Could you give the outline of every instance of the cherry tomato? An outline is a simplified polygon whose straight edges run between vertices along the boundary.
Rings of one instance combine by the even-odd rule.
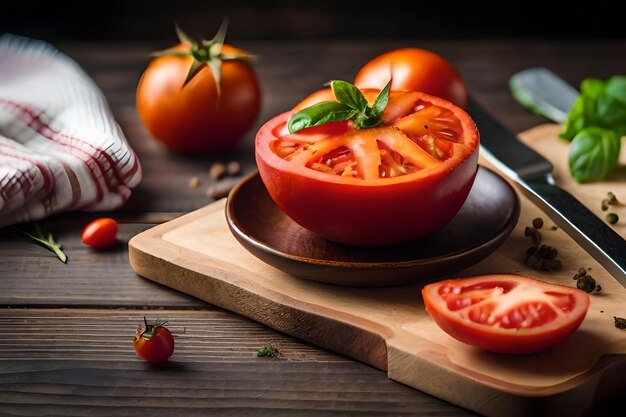
[[[374,58],[361,67],[356,76],[355,83],[359,88],[373,88],[382,89],[392,78],[392,90],[402,90],[419,91],[440,97],[452,102],[460,107],[465,108],[468,96],[467,89],[462,78],[454,66],[440,55],[428,50],[417,48],[404,48],[386,52]]]
[[[268,121],[256,135],[255,154],[260,174],[270,196],[287,215],[302,226],[330,240],[357,246],[375,246],[401,243],[434,233],[450,221],[466,200],[477,172],[479,134],[473,121],[465,111],[445,100],[419,92],[391,92],[388,104],[382,115],[384,126],[359,130],[349,121],[327,123],[289,134],[286,124],[293,111],[285,112]],[[328,92],[317,92],[297,105],[295,110],[313,104],[317,100],[326,101],[330,99]],[[372,103],[379,90],[362,90],[367,100]]]
[[[254,70],[250,64],[242,60],[223,60],[221,69],[220,91],[218,91],[212,69],[203,63],[187,85],[183,86],[193,61],[192,56],[180,56],[166,55],[152,59],[139,82],[136,94],[137,111],[144,125],[152,136],[172,151],[184,153],[204,153],[221,152],[233,149],[254,123],[260,110],[260,87]],[[244,51],[230,45],[224,44],[221,52],[226,55],[246,55]],[[178,52],[190,50],[183,43],[171,49]]]
[[[134,339],[133,344],[136,354],[145,360],[153,363],[157,363],[165,361],[174,353],[175,343],[172,333],[162,324],[148,324],[144,317],[144,324],[137,329]]]
[[[426,285],[422,290],[422,294],[426,310],[435,322],[448,334],[464,343],[490,351],[505,353],[525,354],[543,351],[563,341],[578,328],[586,316],[590,303],[589,294],[576,288],[558,285],[519,275],[486,275],[473,277],[446,280]]]
[[[118,224],[113,218],[100,218],[93,221],[84,227],[81,236],[83,243],[95,249],[106,249],[114,246],[117,241]]]

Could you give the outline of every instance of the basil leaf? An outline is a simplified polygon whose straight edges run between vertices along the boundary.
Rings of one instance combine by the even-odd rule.
[[[626,77],[613,77],[610,83],[591,78],[584,80],[581,85],[581,94],[574,103],[564,124],[560,137],[571,141],[583,128],[594,126],[614,130],[620,136],[626,135],[626,102],[622,102],[618,96],[626,93]],[[624,84],[620,79],[625,80]]]
[[[368,102],[360,90],[355,86],[347,82],[340,80],[335,80],[331,82],[331,88],[337,101],[353,109],[364,113],[368,107]]]
[[[620,101],[626,105],[626,76],[613,76],[606,82],[605,89],[606,93],[612,97]]]
[[[594,115],[596,119],[594,124],[607,128],[613,128],[614,130],[617,125],[626,124],[626,103],[624,103],[607,93],[604,93],[596,99]],[[622,136],[625,133],[619,132]]]
[[[292,115],[288,123],[289,132],[293,133],[305,128],[336,121],[351,120],[357,128],[369,128],[378,126],[383,123],[381,115],[388,104],[391,80],[385,87],[376,98],[373,107],[370,107],[363,93],[355,86],[345,81],[339,80],[330,81],[331,88],[338,102],[323,102],[304,109]]]
[[[580,131],[584,128],[584,118],[583,113],[584,105],[584,101],[582,96],[578,96],[574,102],[569,112],[565,122],[563,126],[563,129],[559,136],[564,139],[571,141],[576,135]]]
[[[569,165],[570,171],[574,179],[580,183],[590,182],[602,179],[614,168],[618,165],[619,156],[621,144],[620,138],[614,131],[597,127],[588,127],[579,132],[574,138],[571,144],[569,155]]]
[[[308,107],[292,115],[289,120],[288,125],[288,129],[290,133],[294,133],[302,129],[327,123],[337,121],[341,121],[350,119],[356,115],[355,110],[342,103],[334,102],[322,102]]]
[[[389,99],[391,83],[391,79],[384,88],[380,92],[376,98],[372,107],[372,112],[375,117],[380,117],[387,106]]]
[[[580,90],[582,95],[588,97],[592,98],[596,98],[604,93],[605,85],[604,81],[596,78],[588,78],[583,80],[581,84]]]
[[[357,114],[355,118],[353,119],[354,123],[357,128],[370,128],[380,126],[383,122],[380,117],[371,117],[371,110],[365,113],[361,113]]]

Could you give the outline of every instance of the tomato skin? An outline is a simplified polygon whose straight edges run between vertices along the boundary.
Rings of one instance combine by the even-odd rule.
[[[141,327],[137,330],[133,343],[134,348],[138,356],[152,363],[157,363],[165,361],[173,354],[175,347],[175,341],[170,331],[166,328],[162,326],[156,326],[150,338],[141,337],[145,328]]]
[[[449,61],[434,52],[418,48],[403,48],[386,52],[372,59],[360,68],[355,78],[355,85],[360,88],[372,88],[381,89],[392,79],[391,90],[400,90],[419,91],[440,97],[452,102],[461,108],[465,108],[467,104],[468,94],[464,81],[458,72]]]
[[[464,203],[472,187],[478,166],[478,137],[474,137],[473,148],[459,164],[422,175],[417,174],[385,180],[365,181],[337,179],[324,173],[304,168],[300,169],[273,154],[268,144],[274,137],[274,131],[289,119],[291,112],[286,112],[268,121],[258,132],[255,145],[256,162],[262,179],[271,197],[288,216],[303,227],[336,242],[357,246],[378,246],[398,244],[429,235],[440,229],[451,220]],[[409,93],[440,104],[445,105],[442,100],[420,93]],[[320,93],[314,99],[324,99],[326,93]],[[338,125],[328,124],[328,129],[336,129]],[[326,124],[309,129],[323,129]],[[466,129],[473,129],[468,121]],[[309,105],[308,97],[304,102]]]
[[[160,56],[152,60],[142,75],[137,87],[136,98],[137,111],[144,125],[153,137],[171,151],[183,153],[216,153],[233,149],[239,142],[244,134],[251,128],[259,113],[261,104],[261,92],[255,71],[248,63],[236,60],[223,61],[219,96],[216,87],[215,79],[209,67],[203,64],[189,83],[183,88],[183,84],[193,60],[191,56]],[[242,50],[225,44],[222,50],[224,54],[244,54]],[[179,45],[172,50],[184,50],[188,47]]]
[[[117,241],[118,224],[113,218],[100,218],[93,221],[86,226],[84,228],[81,234],[81,238],[84,244],[95,249],[107,249],[115,245]]]
[[[492,352],[516,354],[529,354],[544,351],[564,341],[581,325],[587,313],[590,303],[589,294],[574,287],[567,287],[542,281],[531,277],[510,274],[504,275],[489,275],[445,280],[426,285],[421,291],[426,311],[442,330],[461,342]],[[502,328],[475,322],[469,319],[471,312],[467,311],[463,313],[452,311],[440,295],[446,285],[458,292],[465,288],[490,282],[510,283],[514,285],[525,285],[534,291],[538,290],[561,294],[569,299],[572,305],[567,306],[568,310],[559,318],[528,328]],[[538,302],[538,297],[529,295],[526,299],[519,299],[517,305],[523,306]],[[493,301],[498,305],[497,296]]]

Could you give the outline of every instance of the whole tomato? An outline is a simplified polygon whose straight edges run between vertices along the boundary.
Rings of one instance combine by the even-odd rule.
[[[153,363],[157,363],[165,361],[174,353],[175,343],[173,336],[169,330],[163,324],[149,324],[144,316],[144,325],[139,327],[136,331],[133,343],[134,349],[138,355],[145,360]]]
[[[81,235],[82,243],[95,249],[107,249],[114,246],[117,242],[118,224],[113,218],[100,218],[91,222],[83,228]]]
[[[183,34],[181,44],[162,52],[150,62],[140,79],[136,93],[137,110],[144,125],[154,138],[161,142],[168,150],[184,153],[215,153],[233,149],[253,124],[260,112],[261,94],[256,74],[250,63],[250,57],[245,51],[230,45],[221,43],[219,38],[209,41],[195,42]]]
[[[392,82],[391,90],[399,90],[420,91],[446,99],[460,107],[465,108],[467,103],[468,93],[464,81],[454,66],[441,56],[431,51],[419,48],[403,48],[386,52],[374,58],[361,67],[355,78],[355,84],[360,88],[373,88],[382,89],[391,78]]]
[[[420,92],[392,91],[378,125],[370,128],[359,128],[353,120],[315,118],[322,122],[290,134],[289,127],[293,115],[309,112],[316,105],[337,110],[333,114],[342,113],[345,109],[331,102],[337,99],[329,88],[317,92],[302,100],[293,110],[277,115],[262,126],[256,136],[255,155],[261,178],[271,198],[290,218],[303,227],[333,241],[356,246],[378,246],[402,243],[434,233],[450,221],[465,202],[473,183],[478,167],[479,134],[473,121],[463,109],[443,99]],[[380,90],[362,89],[362,93],[368,105],[375,105]],[[367,104],[357,99],[357,108]],[[353,98],[355,93],[343,97]]]

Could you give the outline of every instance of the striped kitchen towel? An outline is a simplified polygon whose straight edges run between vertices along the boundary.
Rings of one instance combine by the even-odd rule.
[[[140,163],[114,118],[102,92],[77,63],[47,43],[4,33],[0,38],[0,227],[12,224],[41,219],[56,213],[73,210],[100,211],[117,209],[129,198],[132,188],[139,184],[142,175]]]

